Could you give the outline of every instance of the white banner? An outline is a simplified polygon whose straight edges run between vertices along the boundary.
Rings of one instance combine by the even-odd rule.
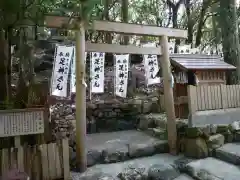
[[[67,85],[69,72],[71,61],[73,54],[73,46],[57,46],[55,50],[54,70],[52,76],[52,78],[51,83],[52,81],[51,88],[51,95],[62,97],[67,97]]]
[[[157,55],[144,55],[144,60],[145,74],[147,82],[147,85],[157,84],[160,83],[160,77],[156,77],[157,73],[158,73],[159,69],[157,58]]]
[[[126,98],[127,94],[128,78],[129,60],[129,54],[125,55],[115,55],[115,89],[115,95],[121,97]]]
[[[145,55],[143,56],[144,58],[144,63],[145,75],[147,86],[149,85],[156,84],[160,83],[160,77],[156,77],[157,73],[158,73],[159,69],[157,58],[157,55]],[[156,43],[147,43],[149,44],[144,44],[143,47],[156,47]]]
[[[76,53],[75,53],[76,51],[74,46],[74,54],[72,59],[71,70],[71,91],[72,93],[76,93],[76,64],[75,66],[76,60]],[[86,65],[87,52],[85,52],[85,63]]]
[[[104,91],[104,69],[105,57],[105,53],[97,52],[93,52],[91,53],[90,68],[91,86],[91,92],[94,93],[103,93]]]

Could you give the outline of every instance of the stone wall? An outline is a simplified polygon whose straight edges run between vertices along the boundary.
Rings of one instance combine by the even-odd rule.
[[[221,125],[207,124],[201,127],[188,127],[188,119],[184,120],[176,120],[177,128],[177,144],[178,152],[183,153],[186,157],[195,158],[203,158],[211,156],[215,156],[216,150],[221,147],[225,144],[235,142],[240,142],[240,121],[236,121],[230,124]],[[167,118],[165,114],[149,114],[147,115],[141,116],[139,126],[139,128],[147,133],[151,134],[153,136],[163,140],[167,140]]]
[[[157,113],[161,111],[159,103],[158,97],[154,96],[146,96],[141,98],[135,99],[131,99],[120,101],[116,99],[108,100],[103,100],[92,102],[87,102],[87,133],[106,132],[125,130],[136,129],[139,123],[139,117],[143,114],[153,113]],[[71,136],[74,132],[76,123],[75,116],[75,108],[69,101],[69,104],[65,103],[57,103],[51,107],[51,123],[53,138],[58,139]]]

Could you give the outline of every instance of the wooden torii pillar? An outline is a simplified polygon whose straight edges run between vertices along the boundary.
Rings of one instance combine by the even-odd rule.
[[[85,42],[85,28],[82,22],[78,22],[77,19],[73,19],[73,23],[67,25],[68,29],[74,29],[77,22],[78,28],[76,31],[76,103],[76,142],[77,146],[76,150],[77,156],[77,160],[81,172],[85,171],[87,167],[86,133],[86,88],[84,84],[85,72],[84,57],[85,59],[85,51],[98,52],[140,54],[153,54],[162,55],[161,63],[163,71],[164,85],[165,106],[167,117],[167,127],[169,148],[171,154],[176,154],[177,147],[176,146],[177,137],[175,112],[174,107],[173,90],[171,86],[171,75],[168,45],[168,38],[187,38],[187,31],[183,30],[153,26],[142,25],[104,21],[93,21],[90,29],[98,31],[101,31],[117,33],[129,35],[138,35],[159,37],[161,44],[160,48],[150,47],[139,47],[130,45],[102,44],[96,44]],[[50,16],[45,16],[45,22],[47,27],[58,28],[66,27],[70,17]]]

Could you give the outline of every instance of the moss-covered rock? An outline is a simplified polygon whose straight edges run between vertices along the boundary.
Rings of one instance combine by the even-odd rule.
[[[184,153],[186,157],[195,158],[204,158],[208,157],[208,149],[206,141],[202,138],[199,137],[194,139],[192,138],[185,139],[185,151]]]
[[[228,132],[228,131],[230,128],[230,126],[228,125],[218,125],[217,129],[217,133],[223,133]]]
[[[186,131],[186,137],[189,138],[196,138],[200,137],[203,133],[200,129],[196,127],[191,127],[193,128],[187,128]]]

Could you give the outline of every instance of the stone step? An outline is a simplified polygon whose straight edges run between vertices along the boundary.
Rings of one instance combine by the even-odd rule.
[[[193,180],[193,178],[186,174],[181,174],[181,175],[174,179],[175,180]]]
[[[87,157],[88,166],[92,166],[96,164],[116,163],[117,162],[127,161],[127,160],[141,157],[150,156],[161,153],[168,153],[168,142],[165,140],[160,140],[147,134],[146,133],[134,130],[124,131],[106,133],[90,134],[87,137],[87,148],[88,152]],[[72,170],[76,165],[76,154],[75,150],[76,146],[70,142],[70,161]]]
[[[221,147],[216,149],[215,156],[217,158],[223,161],[225,161],[236,165],[240,165],[240,143],[227,143],[229,144],[225,144]]]
[[[189,175],[194,178],[202,180],[239,180],[240,175],[240,171],[239,167],[221,160],[210,157],[207,158],[198,160],[195,160],[187,164],[186,169]]]
[[[175,161],[182,158],[182,156],[173,156],[169,154],[158,154],[153,156],[138,158],[134,159],[123,162],[108,164],[99,164],[88,168],[86,172],[82,173],[72,172],[71,174],[73,180],[98,180],[96,179],[103,180],[125,180],[134,179],[138,180],[143,179],[160,180],[158,179],[165,180],[194,180],[186,174],[182,174],[174,167]]]

